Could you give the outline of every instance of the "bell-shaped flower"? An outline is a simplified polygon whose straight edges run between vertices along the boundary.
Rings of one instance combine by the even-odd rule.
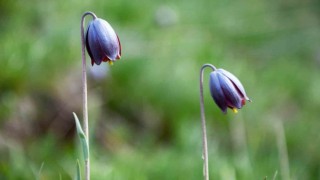
[[[102,61],[111,63],[112,65],[112,62],[118,59],[120,59],[121,55],[121,46],[120,41],[117,35],[111,26],[108,22],[104,20],[99,18],[95,18],[95,19],[91,21],[89,25],[85,36],[86,36],[86,47],[89,55],[91,59],[91,64],[94,65],[94,63],[98,65],[100,65]]]
[[[245,106],[246,100],[250,101],[250,100],[247,96],[245,90],[243,86],[236,76],[235,76],[229,72],[223,69],[218,69],[210,73],[210,79],[209,83],[211,95],[218,106],[224,113],[226,113],[228,108],[232,109],[236,114],[237,110],[237,109],[241,109],[244,104]]]

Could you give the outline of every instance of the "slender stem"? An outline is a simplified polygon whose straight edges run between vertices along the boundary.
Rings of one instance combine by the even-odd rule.
[[[85,12],[82,17],[81,20],[81,33],[82,53],[82,85],[83,105],[83,120],[84,132],[86,136],[88,145],[88,149],[89,147],[89,136],[88,119],[88,115],[87,96],[87,84],[86,69],[86,65],[85,46],[84,27],[84,21],[86,16],[89,15],[90,15],[95,19],[97,18],[95,14],[91,12]],[[90,159],[88,154],[88,159],[85,159],[85,178],[86,180],[90,180]]]
[[[208,150],[207,144],[206,125],[204,108],[203,87],[203,74],[204,70],[206,67],[210,67],[213,71],[217,69],[212,65],[210,64],[205,64],[201,67],[200,74],[200,107],[201,113],[202,131],[202,135],[203,151],[202,158],[204,162],[203,166],[203,170],[204,180],[209,180],[208,160]]]

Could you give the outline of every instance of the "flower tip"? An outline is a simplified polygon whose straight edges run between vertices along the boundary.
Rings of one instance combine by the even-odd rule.
[[[238,112],[237,108],[232,108],[232,110],[236,115]]]
[[[109,65],[112,66],[113,65],[113,61],[108,61]]]

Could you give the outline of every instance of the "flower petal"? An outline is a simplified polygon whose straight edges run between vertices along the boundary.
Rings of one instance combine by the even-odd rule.
[[[104,55],[103,55],[101,47],[99,44],[98,36],[96,34],[94,30],[94,24],[95,20],[91,22],[90,23],[87,30],[86,39],[86,45],[88,53],[92,60],[98,65],[100,65]]]
[[[85,42],[87,51],[91,59],[91,65],[93,66],[95,61],[94,60],[93,55],[92,55],[90,47],[88,43],[88,36],[89,32],[88,34],[90,27],[90,25],[93,23],[91,22],[88,26],[85,36]]]
[[[250,100],[246,94],[245,90],[242,84],[236,76],[229,72],[223,69],[218,69],[217,71],[221,72],[223,74],[231,81],[232,81],[232,82],[237,89],[246,100]]]
[[[235,107],[239,109],[242,107],[242,99],[240,95],[230,79],[220,72],[218,70],[217,74],[218,80],[219,78],[220,85],[224,95],[227,102],[227,106],[231,107],[231,108]]]
[[[211,95],[215,102],[221,110],[225,113],[226,113],[227,109],[227,103],[222,89],[220,83],[218,76],[218,72],[215,71],[210,73],[210,78],[209,83],[210,91]]]
[[[102,51],[104,56],[107,56],[109,60],[116,60],[120,52],[120,44],[117,35],[113,29],[108,22],[102,19],[98,18],[95,20],[94,21],[93,28],[96,35],[97,36],[98,44],[100,47]]]
[[[117,36],[119,47],[119,52],[116,58],[116,59],[120,59],[121,57],[122,48],[119,37],[118,38],[118,34]]]

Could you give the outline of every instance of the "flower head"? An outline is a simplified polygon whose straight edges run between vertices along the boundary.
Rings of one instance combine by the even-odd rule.
[[[217,69],[210,74],[210,79],[209,83],[211,95],[218,106],[224,113],[226,113],[228,108],[232,109],[236,114],[238,108],[240,110],[247,100],[250,101],[250,100],[247,96],[243,86],[236,76],[235,76],[229,72],[223,69]]]
[[[121,55],[121,46],[120,41],[117,35],[111,26],[108,22],[104,20],[99,18],[95,18],[95,19],[91,21],[89,25],[85,36],[86,36],[86,47],[89,55],[91,59],[91,64],[94,65],[94,63],[98,65],[103,61],[112,64],[112,62],[118,59],[120,59]]]

